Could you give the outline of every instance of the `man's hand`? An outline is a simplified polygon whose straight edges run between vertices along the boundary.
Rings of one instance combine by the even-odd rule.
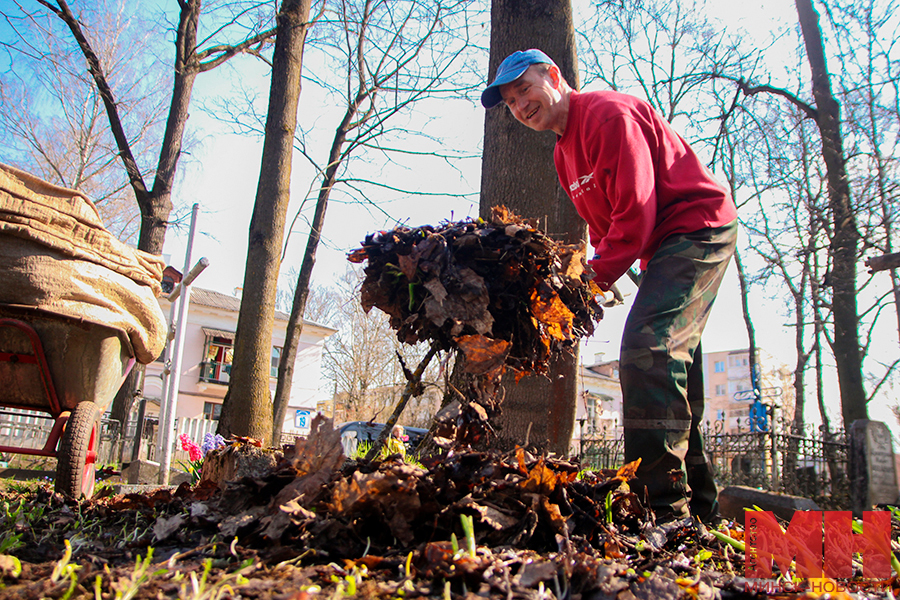
[[[623,296],[615,284],[613,284],[610,289],[611,290],[604,292],[601,289],[597,295],[598,302],[604,307],[609,308],[624,304],[624,298]]]

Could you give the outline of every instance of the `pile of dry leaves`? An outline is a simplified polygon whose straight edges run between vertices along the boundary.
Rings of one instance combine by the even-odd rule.
[[[558,244],[533,225],[502,207],[493,207],[490,221],[468,220],[412,228],[404,227],[368,235],[362,247],[351,253],[350,262],[367,262],[361,293],[364,310],[376,307],[387,313],[400,341],[412,344],[428,339],[442,350],[459,349],[465,354],[467,372],[495,379],[508,367],[521,375],[546,372],[552,354],[573,347],[581,337],[591,334],[604,313],[595,299],[596,289],[584,264],[584,246]]]
[[[576,465],[524,452],[451,454],[426,468],[402,462],[399,457],[373,462],[349,462],[341,455],[339,435],[326,420],[315,420],[311,437],[286,451],[274,470],[217,486],[215,482],[152,493],[109,496],[76,505],[44,489],[20,499],[31,511],[43,506],[40,519],[18,518],[12,526],[21,543],[11,552],[23,565],[18,575],[0,558],[1,598],[67,597],[112,598],[133,587],[134,598],[181,597],[210,598],[450,598],[637,599],[747,597],[741,577],[743,556],[689,520],[660,526],[627,484],[632,469],[628,465],[617,472],[580,473]],[[218,452],[222,460],[261,450],[236,444]],[[59,568],[66,538],[74,549],[69,571]],[[142,568],[137,555],[146,556],[153,546],[153,560]],[[3,494],[8,511],[15,508],[15,494]]]

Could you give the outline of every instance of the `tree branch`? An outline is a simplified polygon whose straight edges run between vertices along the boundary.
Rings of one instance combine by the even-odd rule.
[[[197,58],[199,62],[199,69],[201,73],[212,69],[222,64],[239,53],[246,53],[259,56],[260,49],[266,45],[275,35],[276,29],[272,28],[247,39],[240,43],[235,45],[220,45],[211,47],[197,53]],[[207,62],[202,61],[211,56],[216,56]],[[259,46],[252,50],[252,46]]]
[[[139,202],[147,195],[148,191],[125,134],[114,97],[98,58],[84,34],[77,20],[69,8],[65,0],[57,0],[59,8],[54,7],[44,0],[37,0],[43,5],[52,11],[67,24],[87,61],[89,71],[94,80],[107,112],[111,129],[131,185],[135,192]]]
[[[780,96],[786,99],[805,113],[806,115],[814,120],[818,120],[818,109],[803,101],[794,94],[786,90],[765,84],[759,85],[752,85],[741,77],[737,78],[725,75],[718,75],[719,78],[734,82],[745,95],[750,96],[762,93],[768,93]]]
[[[405,373],[408,380],[400,399],[393,412],[386,422],[377,439],[367,453],[365,458],[370,461],[377,457],[411,397],[421,395],[421,378],[427,366],[439,349],[440,344],[435,340],[413,373]]]

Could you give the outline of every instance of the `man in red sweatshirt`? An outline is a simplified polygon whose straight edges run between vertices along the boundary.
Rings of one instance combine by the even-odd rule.
[[[727,189],[719,183],[687,144],[649,104],[637,98],[611,91],[576,92],[563,78],[557,65],[539,49],[513,53],[500,64],[494,81],[481,94],[485,109],[504,103],[518,121],[537,131],[553,131],[557,136],[554,159],[560,181],[588,226],[594,257],[589,261],[600,289],[606,291],[639,259],[641,270],[640,285],[625,325],[620,354],[620,379],[623,392],[625,460],[642,460],[632,487],[642,497],[645,487],[652,507],[660,519],[694,516],[709,521],[718,514],[717,492],[699,428],[704,406],[704,397],[700,337],[727,266],[734,252],[737,227],[735,205]]]

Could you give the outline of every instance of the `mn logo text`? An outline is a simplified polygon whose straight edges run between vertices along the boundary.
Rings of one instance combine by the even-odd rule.
[[[864,578],[886,579],[890,577],[890,538],[891,528],[890,513],[886,511],[868,511],[863,513],[862,532],[854,532],[851,511],[798,511],[794,513],[787,530],[783,530],[776,520],[773,513],[768,511],[746,511],[745,516],[745,578],[771,578],[773,562],[778,565],[781,573],[786,574],[794,561],[797,575],[809,578],[849,579],[853,577],[853,557],[855,553],[861,554]]]

